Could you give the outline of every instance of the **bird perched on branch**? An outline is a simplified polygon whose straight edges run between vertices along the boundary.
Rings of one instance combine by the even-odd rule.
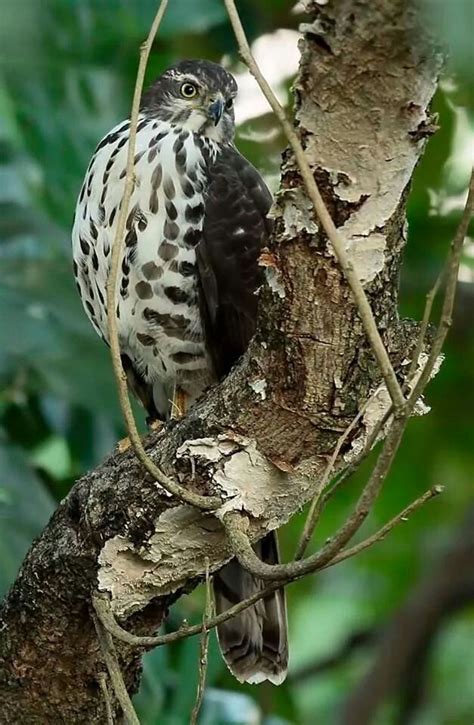
[[[142,403],[150,420],[166,419],[177,409],[182,414],[211,383],[225,376],[245,350],[255,330],[257,307],[256,290],[260,283],[259,254],[270,230],[266,216],[273,199],[260,174],[234,147],[234,104],[237,88],[234,78],[218,64],[200,60],[180,61],[161,75],[143,96],[138,120],[134,164],[134,188],[129,206],[116,301],[121,358],[130,389]],[[130,122],[124,120],[101,140],[91,159],[77,203],[73,232],[74,273],[84,308],[97,333],[108,342],[106,288],[111,253],[125,181]],[[278,590],[218,628],[220,646],[230,671],[241,681],[257,683],[267,679],[279,685],[285,678],[288,658],[286,612],[283,590]],[[224,611],[265,585],[233,560],[213,577],[217,611]],[[259,555],[270,564],[278,561],[277,539],[273,531],[255,546]]]

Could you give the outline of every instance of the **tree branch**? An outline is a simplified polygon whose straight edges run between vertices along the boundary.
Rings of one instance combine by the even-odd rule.
[[[440,319],[436,335],[430,350],[427,361],[410,396],[410,401],[416,401],[422,393],[431,376],[438,359],[451,324],[457,285],[459,269],[463,245],[474,210],[474,168],[472,168],[469,183],[467,197],[462,217],[451,246],[445,272],[446,287]]]
[[[366,401],[339,439],[329,459],[321,480],[321,487],[311,503],[303,529],[294,557],[297,560],[302,559],[309,543],[324,506],[325,501],[323,493],[329,481],[341,449],[344,444],[361,419],[370,401]]]
[[[140,725],[139,721],[126,688],[111,635],[97,618],[95,624],[98,639],[103,658],[108,670],[115,694],[120,705],[127,722],[131,725]]]
[[[208,662],[209,634],[209,622],[211,621],[213,612],[213,604],[211,588],[211,583],[209,575],[209,566],[207,561],[206,576],[206,602],[204,611],[200,644],[199,674],[197,690],[195,703],[191,714],[190,725],[196,725],[201,707],[204,694]]]
[[[102,692],[106,708],[106,715],[107,725],[114,725],[112,706],[105,673],[100,673],[98,677],[99,684]]]
[[[444,487],[438,486],[434,486],[410,504],[398,514],[384,525],[381,529],[358,544],[348,549],[344,549],[334,556],[330,563],[331,566],[339,563],[358,554],[382,540],[398,525],[407,520],[413,513],[430,500],[442,493]]]
[[[443,487],[435,486],[409,505],[374,534],[353,547],[342,551],[334,556],[328,563],[321,565],[315,558],[312,569],[285,567],[286,573],[285,577],[273,579],[274,583],[269,585],[257,593],[235,605],[219,615],[205,619],[202,624],[181,627],[178,631],[159,636],[137,636],[122,628],[117,622],[112,612],[107,597],[95,594],[93,598],[94,607],[102,623],[114,638],[135,647],[156,647],[178,641],[197,634],[203,634],[235,616],[280,587],[283,582],[287,584],[293,582],[309,573],[313,573],[319,569],[327,568],[358,554],[386,537],[391,530],[404,521],[425,503],[441,493]],[[249,559],[244,555],[245,565],[251,570],[256,561],[259,573],[262,562],[254,555]],[[249,543],[244,539],[244,554],[249,551]],[[267,570],[273,578],[273,567],[268,567]],[[236,547],[240,547],[240,536],[236,542]]]

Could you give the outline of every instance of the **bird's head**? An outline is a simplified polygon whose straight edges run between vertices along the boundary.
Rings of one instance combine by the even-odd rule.
[[[235,127],[233,102],[237,92],[237,85],[234,77],[218,64],[203,60],[187,60],[179,63],[166,70],[151,86],[142,98],[141,108],[143,113],[171,123],[181,128],[201,134],[221,143],[228,143],[233,140]]]

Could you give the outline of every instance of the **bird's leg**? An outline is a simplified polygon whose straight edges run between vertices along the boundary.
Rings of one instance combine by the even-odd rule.
[[[150,432],[157,432],[161,430],[164,424],[165,423],[161,420],[157,418],[152,418],[150,415],[146,420],[146,424]]]
[[[184,416],[186,412],[187,408],[187,404],[188,396],[186,392],[182,390],[179,386],[175,386],[173,396],[171,407],[171,418],[179,418]]]
[[[119,440],[117,444],[117,448],[119,453],[123,453],[127,451],[131,446],[131,442],[129,437],[128,436],[124,438]]]
[[[161,430],[164,424],[162,420],[148,416],[146,420],[146,424],[149,432],[157,432]],[[131,446],[131,442],[128,436],[120,440],[119,440],[117,445],[119,453],[123,453],[128,450]]]

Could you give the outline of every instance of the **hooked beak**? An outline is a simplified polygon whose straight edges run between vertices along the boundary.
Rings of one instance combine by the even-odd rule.
[[[209,118],[213,120],[215,127],[219,122],[223,113],[224,103],[222,97],[214,98],[208,108],[208,114]]]

